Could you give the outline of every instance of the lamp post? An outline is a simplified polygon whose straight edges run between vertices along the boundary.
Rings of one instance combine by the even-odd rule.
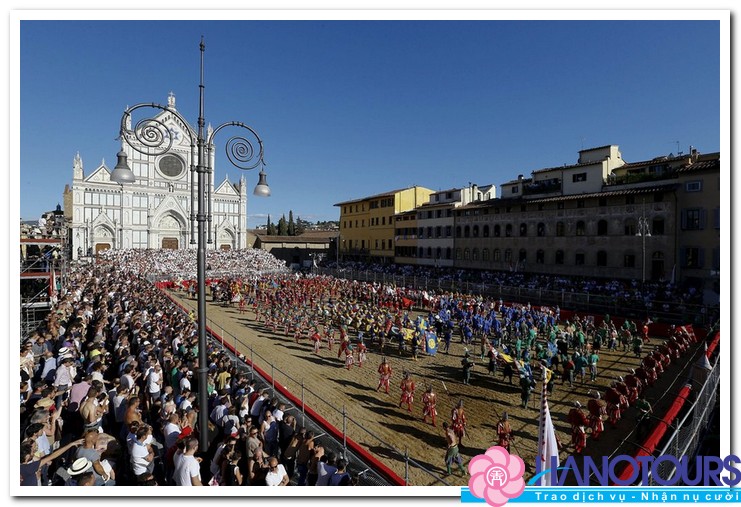
[[[642,239],[642,283],[645,284],[646,278],[646,237],[651,237],[650,227],[648,218],[645,214],[645,198],[643,204],[642,216],[638,218],[638,222],[636,236],[640,236]]]
[[[190,143],[191,163],[191,199],[193,199],[193,181],[197,178],[197,215],[191,214],[191,244],[195,243],[192,232],[194,218],[197,223],[197,301],[198,317],[197,322],[199,355],[198,362],[199,443],[204,452],[208,447],[208,403],[207,384],[208,362],[207,356],[205,274],[206,269],[206,224],[211,221],[210,184],[213,169],[210,156],[214,148],[213,141],[216,134],[228,127],[237,127],[247,131],[231,137],[225,145],[226,155],[230,163],[239,169],[250,170],[260,166],[259,179],[253,195],[268,197],[270,193],[264,170],[263,145],[261,138],[253,129],[243,123],[233,121],[224,123],[205,133],[204,104],[204,61],[205,43],[201,37],[200,49],[199,113],[196,132],[174,107],[174,102],[165,106],[152,103],[137,104],[125,110],[121,119],[120,134],[122,146],[117,156],[119,161],[111,174],[111,180],[122,184],[135,182],[135,177],[128,165],[123,143],[138,152],[150,156],[164,155],[171,150],[175,136],[171,134],[161,114],[166,113],[177,119]],[[156,117],[140,119],[132,130],[132,113],[143,108],[159,110]],[[206,177],[209,182],[208,194],[210,203],[206,204]]]

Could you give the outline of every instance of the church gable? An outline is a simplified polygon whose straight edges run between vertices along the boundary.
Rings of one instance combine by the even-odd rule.
[[[239,196],[239,193],[235,189],[233,184],[226,178],[214,191],[215,194],[235,196]]]
[[[86,182],[107,183],[111,183],[110,177],[110,173],[108,169],[105,165],[105,163],[103,163],[86,178],[83,180]]]

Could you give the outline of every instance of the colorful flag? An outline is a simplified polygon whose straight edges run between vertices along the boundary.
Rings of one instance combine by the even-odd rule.
[[[539,429],[538,446],[536,469],[536,473],[548,470],[555,466],[556,468],[560,465],[558,446],[555,434],[555,431],[548,407],[546,386],[552,374],[551,370],[543,367],[543,378],[541,400],[541,408]],[[546,473],[540,477],[538,484],[541,486],[552,486],[551,481],[551,473]]]
[[[437,335],[433,331],[428,331],[425,336],[425,341],[426,353],[429,355],[435,355],[437,351],[438,343]]]

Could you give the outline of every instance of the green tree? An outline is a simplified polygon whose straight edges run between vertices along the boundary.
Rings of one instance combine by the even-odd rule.
[[[267,227],[267,234],[270,235],[276,235],[276,229],[275,225],[271,222],[270,216],[268,214]]]
[[[286,236],[288,233],[288,225],[284,214],[278,222],[277,229],[277,234],[280,236]]]
[[[310,225],[309,223],[303,220],[299,217],[297,217],[295,229],[295,235],[299,235],[303,234],[306,230],[308,225]]]
[[[295,236],[296,234],[296,225],[294,222],[293,214],[292,210],[289,210],[289,216],[287,228],[287,234],[290,236]]]

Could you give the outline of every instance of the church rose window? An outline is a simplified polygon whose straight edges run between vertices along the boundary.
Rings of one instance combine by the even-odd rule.
[[[176,178],[181,176],[184,171],[184,163],[179,157],[169,154],[171,155],[166,155],[159,160],[158,167],[160,172],[167,177]]]

